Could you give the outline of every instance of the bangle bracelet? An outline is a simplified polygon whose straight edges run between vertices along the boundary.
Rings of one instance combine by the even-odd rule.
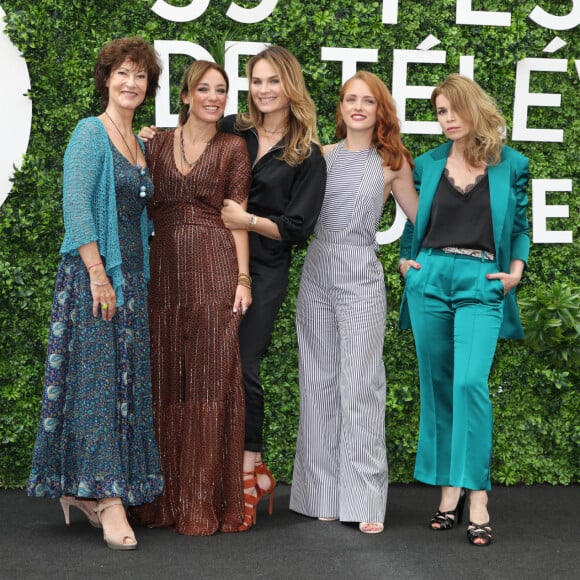
[[[241,285],[251,289],[252,283],[252,279],[249,275],[244,273],[240,273],[239,275],[238,273],[238,285]]]
[[[106,282],[100,283],[96,282],[92,282],[91,285],[93,286],[100,287],[110,285],[110,282]]]
[[[251,214],[249,220],[248,231],[252,231],[256,225],[257,223],[257,217],[255,214]]]
[[[98,262],[93,264],[88,267],[87,270],[90,271],[91,269],[100,265],[102,265],[102,261],[100,261]]]

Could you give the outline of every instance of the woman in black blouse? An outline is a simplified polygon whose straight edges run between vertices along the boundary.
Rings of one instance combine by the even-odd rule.
[[[435,89],[431,98],[439,122],[449,141],[417,158],[414,174],[420,201],[414,226],[407,224],[402,241],[399,268],[406,282],[401,311],[400,327],[413,329],[419,363],[421,410],[415,477],[418,481],[442,487],[439,508],[429,525],[435,531],[448,530],[461,522],[466,490],[470,490],[468,540],[474,546],[487,546],[493,541],[487,504],[487,493],[490,488],[490,465],[492,446],[492,411],[489,396],[488,379],[498,338],[523,338],[523,333],[514,293],[527,263],[529,248],[526,187],[528,180],[528,159],[502,143],[505,123],[494,101],[472,80],[454,73]]]
[[[246,139],[252,166],[252,181],[247,211],[231,200],[225,200],[221,218],[229,229],[245,228],[250,232],[250,267],[253,301],[240,326],[240,346],[246,398],[246,437],[244,457],[244,485],[246,505],[245,529],[249,528],[255,520],[256,506],[262,496],[270,494],[270,514],[275,482],[262,461],[262,429],[264,413],[264,395],[259,375],[261,360],[270,342],[274,323],[287,291],[292,245],[306,241],[312,232],[322,204],[326,175],[325,163],[316,140],[316,119],[315,106],[307,91],[300,65],[290,52],[280,46],[271,46],[249,59],[247,66],[250,98],[248,114],[226,117],[221,124],[221,130],[239,134]]]

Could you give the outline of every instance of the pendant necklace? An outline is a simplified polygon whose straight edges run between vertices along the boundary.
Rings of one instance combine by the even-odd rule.
[[[105,110],[105,114],[110,121],[121,137],[131,157],[132,164],[139,172],[140,177],[144,176],[146,172],[141,166],[138,162],[138,143],[137,139],[134,135],[135,145],[135,153],[134,155],[126,140],[119,128],[107,111]],[[146,190],[146,186],[141,182],[139,193],[139,197],[144,198],[147,196]]]

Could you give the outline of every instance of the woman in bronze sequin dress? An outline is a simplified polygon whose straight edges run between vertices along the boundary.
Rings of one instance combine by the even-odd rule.
[[[133,510],[134,520],[152,527],[167,527],[185,535],[211,535],[218,531],[236,532],[243,522],[242,464],[244,440],[244,393],[239,355],[238,329],[241,319],[251,302],[247,231],[227,230],[219,213],[226,198],[245,205],[251,181],[249,160],[245,142],[240,137],[218,132],[217,122],[223,114],[227,95],[228,82],[225,70],[213,63],[198,60],[187,69],[181,89],[183,107],[177,129],[160,133],[147,144],[147,157],[156,190],[149,209],[156,229],[151,249],[151,276],[149,302],[151,328],[155,423],[166,487],[163,495],[153,503]]]

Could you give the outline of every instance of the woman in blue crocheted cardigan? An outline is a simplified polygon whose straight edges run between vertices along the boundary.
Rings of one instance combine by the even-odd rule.
[[[106,45],[99,54],[94,71],[96,87],[105,109],[101,115],[81,120],[74,131],[64,157],[63,207],[65,231],[52,311],[41,418],[27,491],[30,496],[59,498],[68,525],[70,506],[82,512],[93,526],[102,527],[107,545],[114,550],[133,550],[138,545],[123,506],[150,502],[164,490],[153,426],[146,286],[149,275],[148,262],[149,225],[145,207],[153,191],[141,143],[131,128],[135,110],[156,92],[161,69],[155,51],[143,38],[118,39]]]

